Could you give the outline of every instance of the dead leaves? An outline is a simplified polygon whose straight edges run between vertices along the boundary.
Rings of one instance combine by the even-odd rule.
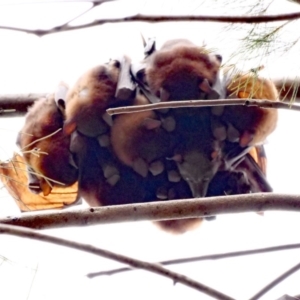
[[[0,178],[6,188],[15,201],[21,211],[30,211],[50,209],[61,208],[65,206],[73,204],[76,201],[77,197],[78,186],[77,182],[69,187],[53,187],[52,192],[48,196],[44,196],[41,194],[35,194],[31,193],[27,186],[28,178],[26,168],[26,164],[22,156],[18,154],[14,154],[13,158],[10,161],[1,163],[0,166]]]

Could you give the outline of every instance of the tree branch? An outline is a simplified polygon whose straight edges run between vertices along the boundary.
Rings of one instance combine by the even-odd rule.
[[[38,229],[54,228],[72,226],[85,226],[99,224],[105,224],[117,222],[126,222],[150,220],[153,221],[173,219],[204,217],[213,215],[233,213],[267,211],[271,210],[300,211],[300,195],[293,195],[266,193],[250,194],[225,196],[180,200],[173,200],[157,202],[132,204],[90,208],[73,211],[69,211],[29,213],[25,213],[20,216],[9,216],[0,219],[0,223],[15,225],[31,228]]]
[[[6,26],[0,26],[0,29],[17,31],[36,35],[40,37],[46,35],[61,32],[82,29],[97,26],[109,23],[143,22],[153,23],[160,22],[176,22],[180,21],[199,22],[210,22],[233,23],[262,23],[282,21],[295,20],[300,18],[300,12],[295,13],[274,15],[243,16],[210,16],[206,15],[190,16],[185,15],[177,16],[157,16],[137,14],[135,15],[123,18],[115,18],[104,20],[96,20],[92,22],[85,24],[74,26],[68,26],[64,25],[58,26],[48,30],[40,30],[42,29],[35,30]]]
[[[248,300],[256,300],[258,299],[274,287],[291,275],[300,269],[300,263],[299,263],[293,267],[278,277],[266,286],[252,297]]]
[[[28,107],[32,105],[34,101],[40,98],[46,97],[48,93],[30,93],[28,94],[4,94],[0,95],[0,117],[9,117],[20,116],[26,114]],[[276,80],[273,80],[280,94],[280,98],[287,103],[299,100],[300,98],[300,83],[298,79],[293,80],[291,79],[280,79]],[[233,105],[232,100],[226,99],[224,103],[220,98],[219,100],[212,100],[215,101],[220,101],[218,102],[213,102],[217,105],[224,105],[229,103]],[[247,99],[238,99],[239,104],[244,105]],[[284,108],[289,108],[293,109],[293,105],[287,104],[283,104]],[[197,99],[197,106],[204,106]],[[210,100],[205,100],[204,104],[208,105]],[[132,105],[130,108],[126,108],[131,112]],[[258,107],[259,106],[264,104],[257,103]],[[178,100],[175,106],[178,105]],[[296,105],[296,111],[298,108]],[[114,113],[114,110],[111,111]],[[274,102],[271,103],[274,104]]]
[[[5,225],[0,225],[0,234],[2,233],[41,241],[63,246],[78,250],[83,251],[106,258],[128,265],[134,268],[142,269],[146,271],[154,273],[171,279],[175,283],[181,283],[189,287],[197,290],[217,299],[222,300],[234,300],[234,299],[220,292],[198,282],[188,277],[178,273],[174,272],[163,267],[157,264],[147,262],[136,259],[99,248],[93,246],[72,241],[36,232],[35,231],[23,228],[19,228],[15,226]]]
[[[48,95],[45,93],[31,93],[27,94],[8,94],[0,95],[0,117],[8,117],[21,116],[27,113],[28,107],[32,105],[34,101],[40,98],[46,97]]]
[[[248,250],[232,252],[215,254],[207,255],[192,257],[177,259],[162,261],[157,263],[161,265],[170,265],[181,264],[199,261],[224,259],[234,257],[238,257],[242,256],[259,254],[264,253],[295,249],[300,248],[300,243],[296,244],[290,244],[271,247],[263,248]],[[99,276],[108,275],[113,275],[119,273],[136,270],[128,267],[124,267],[122,268],[111,269],[105,271],[95,272],[87,274],[87,277],[92,278]]]
[[[176,108],[191,107],[197,107],[220,106],[231,106],[235,105],[252,106],[256,106],[266,108],[286,109],[300,111],[300,105],[291,104],[278,101],[272,101],[265,99],[261,100],[255,99],[242,99],[238,98],[236,99],[228,99],[206,100],[196,100],[176,101],[172,101],[162,102],[151,104],[132,106],[113,108],[107,109],[107,114],[111,115],[136,112],[152,110],[157,109]]]

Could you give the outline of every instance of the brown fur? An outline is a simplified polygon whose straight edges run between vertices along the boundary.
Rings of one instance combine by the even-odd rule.
[[[220,61],[215,55],[209,54],[207,49],[195,45],[190,41],[182,39],[167,41],[159,51],[154,52],[147,60],[146,73],[146,80],[149,85],[150,89],[156,96],[160,97],[161,88],[165,89],[170,94],[170,98],[167,100],[181,100],[198,99],[200,91],[199,86],[203,79],[207,79],[210,85],[214,85],[220,66]]]
[[[120,161],[129,166],[132,167],[135,160],[141,158],[148,163],[156,159],[163,157],[167,152],[170,145],[169,135],[165,130],[160,127],[153,129],[147,129],[143,124],[146,119],[154,119],[159,121],[155,111],[143,111],[145,112],[131,113],[118,115],[114,120],[114,123],[111,129],[111,142],[113,150]],[[135,100],[135,105],[148,104],[148,101],[140,94]]]
[[[95,67],[88,71],[80,78],[72,89],[68,91],[66,102],[66,119],[64,127],[64,131],[68,134],[70,134],[76,129],[85,135],[93,137],[103,133],[107,130],[107,124],[103,121],[102,116],[107,108],[115,103],[116,101],[115,97],[114,97],[118,80],[119,72],[120,72],[119,63],[115,61],[111,61],[110,63]]]
[[[169,220],[164,221],[154,222],[158,227],[168,232],[175,234],[182,234],[188,231],[193,230],[197,228],[201,225],[203,219],[201,218],[193,218],[189,219]]]
[[[274,131],[277,123],[278,113],[276,109],[255,107],[235,106],[229,106],[225,108],[222,118],[223,121],[231,123],[235,128],[239,130],[241,134],[240,141],[240,145],[244,147],[263,143],[268,135]],[[276,88],[272,81],[263,78],[257,77],[251,74],[247,74],[245,75],[238,75],[233,77],[227,87],[228,95],[231,97],[243,98],[264,99],[278,101],[279,96]]]
[[[29,110],[26,116],[25,123],[22,129],[19,133],[17,143],[21,149],[26,163],[32,168],[35,173],[43,175],[50,178],[49,182],[54,185],[58,185],[51,182],[51,179],[58,181],[68,186],[76,182],[77,178],[77,170],[69,164],[70,153],[69,150],[69,137],[65,135],[62,130],[52,136],[33,143],[38,139],[45,137],[50,134],[63,127],[63,116],[55,102],[52,94],[50,97],[37,100]],[[51,193],[51,187],[41,175],[37,175],[40,185],[44,195]],[[45,154],[42,153],[38,156],[29,151],[35,148],[41,152],[45,152]],[[32,145],[27,146],[32,143]]]

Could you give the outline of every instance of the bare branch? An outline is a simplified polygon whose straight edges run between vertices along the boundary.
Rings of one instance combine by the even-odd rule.
[[[31,93],[27,94],[4,94],[0,95],[0,117],[9,117],[20,116],[26,114],[28,106],[32,105],[35,100],[46,97],[48,93]],[[296,103],[300,98],[300,83],[298,79],[278,79],[273,81],[274,82],[279,92],[281,99],[287,103],[292,101],[290,100],[296,100]],[[227,102],[221,102],[222,100],[219,99],[220,102],[215,105],[223,105],[228,104],[229,101],[233,104],[230,99],[223,99]],[[238,99],[237,103],[244,106],[247,99]],[[288,105],[284,104],[284,108],[290,108],[292,107],[289,103]],[[132,106],[126,109],[131,113]],[[209,100],[205,100],[205,104],[209,105]],[[202,106],[201,102],[197,101],[197,105]],[[159,106],[167,105],[169,104],[159,104]],[[116,112],[113,109],[112,114]],[[183,104],[187,104],[186,100]],[[295,108],[298,110],[298,107]],[[261,103],[258,104],[261,105]]]
[[[165,268],[159,265],[140,260],[119,254],[106,250],[89,245],[76,242],[52,236],[36,232],[35,231],[23,228],[19,228],[15,226],[5,225],[0,225],[0,233],[8,234],[21,237],[26,238],[37,240],[67,247],[78,250],[87,252],[96,255],[110,259],[131,266],[131,267],[145,270],[171,279],[175,283],[181,283],[189,287],[197,290],[217,299],[222,300],[232,300],[234,299],[220,292],[198,282],[188,277],[172,271]]]
[[[32,105],[34,101],[40,98],[46,97],[48,95],[45,93],[30,93],[28,94],[8,94],[0,95],[0,117],[10,117],[19,116],[23,115],[27,113],[28,107]]]
[[[149,110],[171,108],[194,107],[223,106],[232,106],[237,105],[252,106],[256,106],[264,108],[284,109],[300,111],[300,105],[294,104],[287,102],[276,102],[268,100],[244,99],[236,98],[238,99],[227,99],[205,100],[170,101],[144,105],[113,108],[107,110],[108,114],[112,115],[126,113],[130,113]],[[46,97],[47,93],[32,93],[30,94],[12,94],[0,95],[0,117],[8,117],[21,116],[27,113],[28,107],[32,105],[34,101],[40,98]],[[286,85],[286,90],[281,92],[284,97],[285,95],[285,100],[288,100],[293,88],[292,83]],[[298,91],[296,95],[300,94]]]
[[[272,101],[265,99],[260,100],[256,99],[242,99],[238,98],[236,99],[228,99],[206,100],[198,100],[176,101],[161,102],[157,103],[144,105],[113,108],[107,109],[107,113],[110,115],[137,112],[158,109],[174,108],[193,107],[223,106],[243,105],[244,106],[256,106],[266,108],[286,109],[300,111],[300,105],[291,104],[278,101]]]
[[[31,228],[38,229],[54,228],[72,226],[85,226],[99,224],[105,224],[117,222],[126,222],[150,220],[153,221],[173,219],[204,217],[221,214],[248,212],[256,212],[273,210],[294,211],[300,211],[300,195],[293,195],[266,193],[250,194],[225,196],[180,200],[175,200],[156,202],[131,204],[91,208],[72,211],[47,212],[31,213],[25,213],[20,216],[9,216],[0,219],[0,223],[15,225]]]
[[[300,269],[300,263],[299,263],[278,277],[265,287],[257,293],[252,297],[248,300],[256,300],[258,299],[274,287],[291,275]]]
[[[242,16],[209,16],[205,15],[191,16],[184,15],[178,16],[159,16],[143,15],[139,14],[123,18],[115,18],[103,20],[96,20],[92,22],[85,24],[74,26],[58,26],[48,30],[33,30],[21,28],[6,26],[0,26],[0,29],[18,31],[30,34],[34,34],[38,36],[44,36],[44,35],[67,31],[82,29],[101,25],[109,23],[141,22],[146,22],[150,23],[159,22],[176,22],[180,21],[199,22],[199,21],[206,22],[236,23],[262,23],[282,21],[295,20],[300,18],[300,12],[295,13],[274,15]]]
[[[69,26],[69,22],[70,23],[76,20],[90,11],[95,8],[95,7],[107,2],[117,1],[115,0],[96,0],[94,1],[89,1],[87,2],[91,2],[92,6],[87,9],[78,15],[74,17],[70,20],[59,26],[52,28],[54,29],[58,29],[60,33],[61,32],[66,30],[64,29],[68,30]]]
[[[238,257],[242,256],[259,254],[264,253],[295,249],[300,248],[300,243],[296,244],[290,244],[271,247],[240,251],[224,253],[207,255],[192,257],[177,259],[162,261],[157,263],[161,265],[170,265],[181,264],[199,261],[224,259],[234,257]],[[128,267],[124,267],[122,268],[118,268],[104,271],[96,272],[91,273],[87,274],[87,277],[92,278],[99,276],[108,275],[113,275],[119,273],[136,270]]]

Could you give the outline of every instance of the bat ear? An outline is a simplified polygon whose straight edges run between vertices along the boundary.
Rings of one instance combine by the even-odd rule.
[[[166,159],[169,160],[173,160],[178,163],[180,163],[184,160],[183,159],[181,154],[176,154],[172,157]]]
[[[143,42],[144,46],[144,51],[145,57],[146,57],[150,55],[154,52],[156,51],[156,42],[155,38],[149,38],[146,43],[144,38]]]
[[[22,132],[19,132],[17,136],[16,143],[16,144],[20,149],[21,147],[21,136]]]
[[[54,99],[59,110],[64,114],[65,110],[65,101],[68,90],[68,86],[63,82],[61,82],[57,87],[55,92]]]
[[[144,119],[141,125],[145,128],[149,130],[152,130],[158,128],[162,125],[162,122],[160,120],[149,118],[145,118],[147,119]]]
[[[216,54],[215,56],[217,60],[221,63],[222,63],[222,59],[223,59],[221,55],[220,54]]]
[[[142,40],[144,49],[146,46],[146,42],[145,38],[142,33],[140,33]]]

